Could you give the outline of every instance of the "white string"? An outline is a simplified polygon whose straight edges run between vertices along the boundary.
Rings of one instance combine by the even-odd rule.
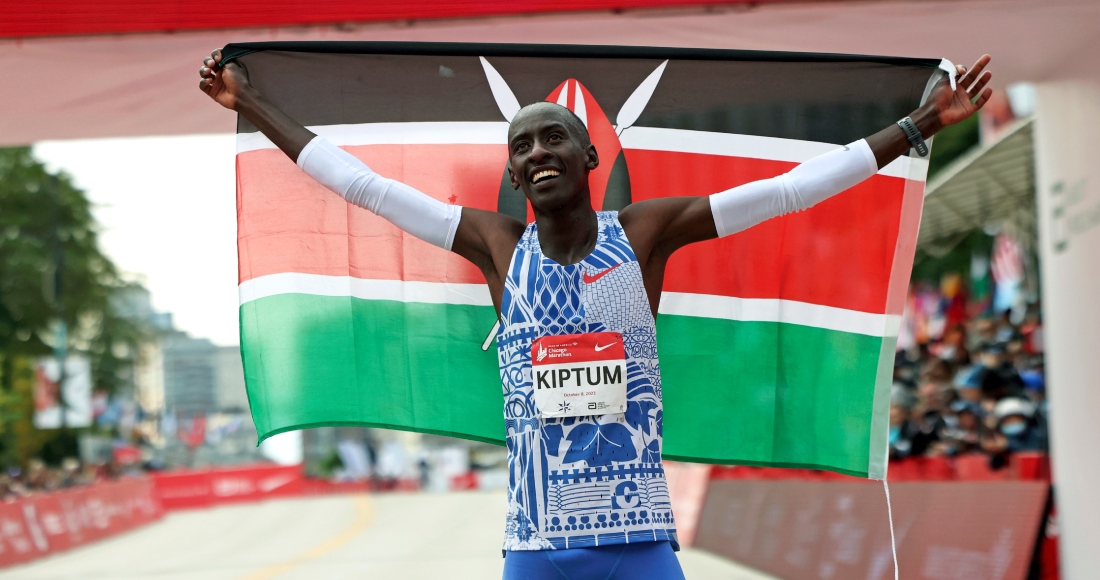
[[[888,484],[885,478],[882,480],[884,487],[888,513],[889,526],[894,568],[894,580],[899,580],[899,571],[897,555],[891,504]]]

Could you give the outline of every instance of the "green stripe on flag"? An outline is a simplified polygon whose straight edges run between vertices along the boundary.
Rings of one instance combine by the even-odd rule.
[[[658,321],[658,338],[665,410],[665,457],[708,462],[827,469],[864,477],[868,477],[872,413],[880,349],[884,338],[776,322],[748,322],[696,317],[661,315]]]
[[[283,294],[250,301],[241,306],[242,347],[248,391],[260,439],[291,429],[331,425],[355,425],[405,429],[503,444],[503,402],[495,349],[479,350],[495,318],[492,307],[407,302],[298,294]],[[880,354],[892,339],[775,322],[748,322],[686,316],[660,315],[658,335],[665,408],[665,458],[682,460],[829,469],[867,478],[873,445],[872,420],[876,388],[889,390],[889,381],[877,381]]]
[[[479,347],[496,319],[493,307],[419,303],[296,294],[284,294],[251,301],[241,306],[242,348],[247,389],[260,439],[291,429],[332,425],[355,425],[407,429],[503,444],[502,393],[495,348],[483,353]]]

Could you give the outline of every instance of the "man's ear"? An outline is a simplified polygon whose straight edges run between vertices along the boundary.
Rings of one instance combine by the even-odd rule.
[[[593,170],[597,168],[599,164],[599,159],[597,151],[594,145],[590,144],[586,148],[585,152],[586,154],[586,166],[589,171]]]
[[[507,169],[510,184],[513,190],[519,191],[521,189],[521,185],[519,181],[516,177],[509,162],[506,167]]]

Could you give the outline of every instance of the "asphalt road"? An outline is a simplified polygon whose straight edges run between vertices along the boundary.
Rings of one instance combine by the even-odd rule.
[[[108,540],[0,572],[0,580],[195,580],[340,580],[500,579],[503,566],[500,549],[504,511],[503,492],[437,494],[339,495],[283,500],[171,513],[159,522]],[[766,576],[700,551],[685,549],[679,555],[688,580],[770,580]]]

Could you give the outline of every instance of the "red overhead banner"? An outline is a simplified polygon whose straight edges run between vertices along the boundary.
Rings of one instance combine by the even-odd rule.
[[[16,0],[4,4],[0,27],[0,37],[61,36],[285,26],[316,24],[461,18],[563,12],[612,10],[735,3],[728,0],[477,0],[461,2],[450,0],[390,0],[386,1],[334,0],[319,2],[308,0],[242,0],[214,5],[198,0]]]

